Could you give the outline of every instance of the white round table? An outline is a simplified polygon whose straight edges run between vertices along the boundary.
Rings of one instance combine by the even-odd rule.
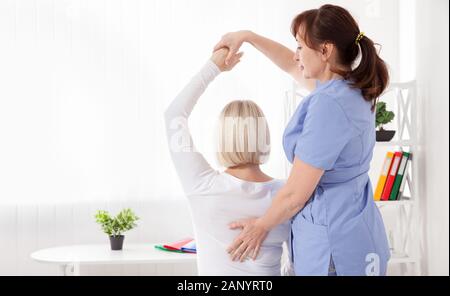
[[[154,244],[124,244],[123,250],[117,251],[112,251],[109,244],[92,244],[90,245],[77,245],[56,247],[39,250],[30,254],[31,258],[39,262],[55,264],[59,265],[62,275],[67,275],[67,269],[70,268],[73,275],[80,275],[80,264],[128,264],[185,263],[196,263],[196,254],[186,253],[178,253],[165,251],[156,249]]]

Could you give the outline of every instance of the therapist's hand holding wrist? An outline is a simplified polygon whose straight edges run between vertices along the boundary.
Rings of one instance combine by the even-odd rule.
[[[230,59],[228,64],[225,63],[226,58],[229,56],[230,52],[231,51],[227,48],[221,48],[213,52],[213,53],[210,59],[215,63],[221,72],[229,71],[233,69],[240,61],[240,59],[243,55],[243,52],[241,52],[231,55]]]
[[[216,51],[222,48],[228,48],[229,50],[228,54],[225,60],[225,64],[231,64],[233,56],[236,55],[243,43],[249,40],[252,33],[252,32],[247,30],[243,30],[241,31],[240,31],[228,33],[222,36],[221,40],[215,45],[214,50],[215,51]]]
[[[260,218],[253,218],[235,221],[229,224],[230,229],[242,229],[242,232],[240,234],[227,249],[227,251],[230,255],[233,261],[244,261],[247,257],[251,256],[254,261],[257,258],[260,248],[267,235],[270,230],[269,226],[265,223],[262,217]]]

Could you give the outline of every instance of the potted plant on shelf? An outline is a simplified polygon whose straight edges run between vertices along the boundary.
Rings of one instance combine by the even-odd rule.
[[[112,218],[107,211],[102,210],[98,210],[95,216],[96,222],[100,224],[104,232],[109,236],[111,248],[113,250],[122,250],[123,246],[124,236],[122,233],[132,229],[138,225],[135,222],[140,219],[135,215],[131,209],[127,208],[122,210],[116,217]]]
[[[386,110],[386,103],[384,102],[377,102],[376,107],[376,128],[380,127],[379,128],[376,132],[376,141],[381,142],[387,142],[391,140],[394,136],[396,131],[394,130],[385,130],[382,126],[389,123],[394,119],[395,115],[392,111],[390,111]]]

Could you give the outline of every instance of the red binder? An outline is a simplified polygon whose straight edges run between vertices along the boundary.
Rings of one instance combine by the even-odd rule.
[[[390,199],[389,198],[398,170],[400,162],[402,158],[403,153],[401,152],[396,152],[392,161],[392,165],[391,165],[389,173],[381,198],[382,201],[386,201]]]
[[[163,245],[163,247],[169,250],[176,250],[181,251],[181,248],[190,242],[194,241],[193,240],[193,238],[186,238],[179,241],[169,244],[167,244]]]

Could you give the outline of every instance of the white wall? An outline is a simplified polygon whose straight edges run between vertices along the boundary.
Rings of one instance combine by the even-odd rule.
[[[151,0],[66,0],[6,0],[0,2],[0,161],[0,200],[75,200],[180,197],[182,193],[167,152],[162,116],[164,108],[209,56],[213,46],[225,32],[240,29],[250,29],[278,40],[295,49],[295,42],[289,31],[291,18],[302,10],[318,7],[326,1],[263,1]],[[243,49],[246,53],[241,63],[233,72],[222,75],[210,87],[193,112],[191,125],[198,149],[214,164],[213,141],[214,125],[203,122],[214,122],[222,107],[231,99],[253,99],[260,105],[268,117],[272,138],[272,155],[265,168],[268,173],[276,177],[283,177],[281,137],[283,130],[283,101],[286,89],[290,89],[291,79],[280,71],[250,46],[246,45]],[[397,27],[397,1],[352,1],[334,1],[350,9],[361,22],[361,29],[383,46],[382,54],[393,70],[397,69],[397,31],[392,29]]]
[[[424,238],[424,264],[426,275],[449,275],[449,140],[449,41],[448,37],[449,31],[449,2],[445,0],[416,0],[417,26],[417,77],[419,85],[420,135],[422,140],[419,158],[422,171],[420,180],[423,186],[422,195],[424,201],[422,205],[423,225],[425,233]]]
[[[225,31],[247,28],[263,32],[268,23],[279,23],[283,15],[278,1],[243,1],[123,0],[1,0],[0,5],[0,200],[70,200],[158,198],[181,198],[182,191],[170,161],[164,132],[163,111],[168,104],[210,56],[213,47]],[[283,83],[290,82],[288,77],[274,71],[270,63],[261,63],[261,57],[247,50],[245,61],[235,71],[220,76],[202,98],[192,117],[191,125],[198,148],[214,163],[213,144],[213,123],[205,126],[204,122],[214,122],[223,106],[232,99],[244,98],[257,100],[266,112],[270,122],[275,126],[282,111]],[[274,156],[267,168],[275,175],[278,162]]]

